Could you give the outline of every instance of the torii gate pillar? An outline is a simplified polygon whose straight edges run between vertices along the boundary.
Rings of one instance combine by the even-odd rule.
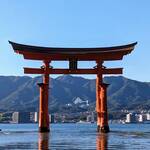
[[[51,131],[49,129],[49,114],[48,107],[49,91],[49,76],[48,72],[49,66],[49,62],[45,61],[44,62],[44,70],[43,83],[38,84],[40,88],[40,95],[39,110],[39,131],[42,132],[47,132]]]
[[[102,74],[98,74],[97,76],[96,83],[96,103],[97,119],[97,130],[98,132],[102,132],[106,133],[109,132],[108,120],[107,107],[107,90],[108,84],[103,83],[102,80]]]
[[[107,103],[107,90],[108,84],[103,83],[101,86],[100,96],[101,104],[101,118],[100,131],[105,133],[109,132],[108,119]]]

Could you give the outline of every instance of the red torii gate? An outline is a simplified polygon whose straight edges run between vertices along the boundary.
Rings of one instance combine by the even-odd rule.
[[[98,132],[109,132],[108,118],[107,111],[107,90],[108,84],[103,83],[103,74],[122,74],[122,72],[123,68],[107,68],[103,66],[103,62],[105,61],[109,61],[122,60],[124,55],[131,53],[137,43],[138,42],[126,45],[110,47],[86,48],[64,48],[48,47],[44,47],[25,45],[16,43],[9,41],[9,42],[12,46],[15,52],[23,55],[24,59],[36,60],[40,60],[43,61],[44,65],[40,68],[24,68],[24,73],[29,74],[43,74],[43,83],[39,83],[40,90],[39,123],[39,131],[42,132],[48,132],[49,130],[49,121],[48,104],[49,82],[49,75],[52,74],[95,74],[97,75],[96,84],[96,101],[97,121]],[[97,65],[96,66],[96,67],[90,69],[86,68],[82,69],[78,69],[77,62],[79,61],[95,61]],[[69,61],[69,68],[65,69],[54,68],[50,66],[49,65],[51,61]]]

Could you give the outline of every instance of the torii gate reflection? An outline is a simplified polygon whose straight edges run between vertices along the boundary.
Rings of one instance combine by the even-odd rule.
[[[50,136],[48,132],[43,132],[45,133],[39,133],[38,138],[38,150],[47,150],[51,149],[50,140]],[[96,137],[96,150],[107,150],[108,148],[108,134],[104,133],[98,133]]]
[[[96,138],[96,150],[107,150],[108,148],[108,134],[104,133],[99,133]]]
[[[97,121],[97,128],[98,132],[109,132],[108,120],[107,109],[107,90],[108,84],[103,83],[103,75],[106,74],[122,74],[122,72],[123,68],[107,68],[103,66],[104,61],[109,61],[122,60],[124,55],[131,53],[137,43],[138,42],[126,45],[110,47],[85,48],[64,48],[48,47],[44,47],[25,45],[16,43],[9,41],[9,42],[12,46],[15,52],[23,55],[25,60],[26,59],[35,60],[39,60],[43,61],[44,65],[40,68],[24,68],[24,73],[29,74],[43,74],[43,83],[38,84],[40,88],[40,97],[39,120],[39,131],[42,132],[49,132],[49,122],[48,107],[49,79],[49,75],[52,74],[95,74],[97,75],[96,84],[96,101]],[[50,61],[69,61],[69,68],[64,69],[54,68],[53,68],[48,65],[52,62]],[[90,68],[79,69],[77,63],[79,61],[95,61],[96,63],[96,67],[89,69]]]
[[[48,132],[42,132],[44,133],[39,133],[38,138],[38,150],[49,150],[50,148],[50,136]]]

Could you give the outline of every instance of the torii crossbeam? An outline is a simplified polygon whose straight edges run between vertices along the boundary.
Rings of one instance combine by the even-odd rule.
[[[38,84],[40,88],[40,96],[39,119],[39,131],[42,132],[48,132],[49,130],[49,114],[48,109],[49,79],[49,75],[52,74],[95,74],[97,75],[96,84],[96,100],[97,122],[98,132],[109,132],[108,118],[107,111],[107,90],[108,84],[103,83],[103,75],[106,74],[122,74],[122,68],[107,68],[103,66],[104,61],[109,61],[122,60],[124,55],[131,53],[137,43],[137,42],[131,44],[119,46],[109,47],[86,48],[64,48],[48,47],[44,47],[25,45],[16,43],[9,41],[9,42],[12,46],[15,52],[23,55],[24,59],[35,60],[39,60],[43,61],[44,65],[40,68],[24,68],[24,73],[29,74],[42,74],[43,76],[43,83]],[[63,69],[58,68],[54,68],[49,65],[51,61],[69,61],[69,68]],[[93,68],[89,69],[90,68],[79,69],[77,63],[79,61],[95,61],[97,65]]]

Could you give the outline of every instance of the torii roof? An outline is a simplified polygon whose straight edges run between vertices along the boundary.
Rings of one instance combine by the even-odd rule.
[[[126,45],[117,46],[109,47],[104,47],[86,48],[71,48],[53,47],[48,47],[34,46],[21,44],[12,42],[13,41],[9,41],[9,42],[12,46],[15,52],[23,55],[25,59],[40,60],[67,60],[71,59],[84,60],[97,60],[95,61],[102,60],[102,61],[109,60],[120,60],[124,57],[122,56],[129,54],[134,48],[137,43],[137,42]]]

